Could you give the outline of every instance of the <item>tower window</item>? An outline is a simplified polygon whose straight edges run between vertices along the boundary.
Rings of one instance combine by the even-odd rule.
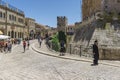
[[[120,12],[117,14],[120,15]]]
[[[118,3],[120,3],[120,0],[117,0]]]
[[[105,6],[105,8],[108,8],[108,6]]]

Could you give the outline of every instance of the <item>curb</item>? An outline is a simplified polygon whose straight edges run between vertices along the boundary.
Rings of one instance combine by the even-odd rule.
[[[80,59],[76,59],[68,57],[60,56],[52,54],[47,54],[46,52],[42,51],[40,51],[33,46],[31,46],[32,50],[34,50],[34,51],[44,55],[50,56],[58,58],[70,60],[79,61],[91,63],[92,63],[94,62],[90,60]],[[120,65],[113,64],[104,62],[99,62],[99,64],[110,66],[115,67],[120,67]]]
[[[33,50],[41,54],[47,55],[50,56],[59,58],[64,59],[72,60],[76,61],[80,61],[92,63],[92,61],[86,60],[74,59],[66,57],[62,56],[64,57],[60,56],[59,56],[51,54],[47,54],[46,52],[40,51],[32,47]]]

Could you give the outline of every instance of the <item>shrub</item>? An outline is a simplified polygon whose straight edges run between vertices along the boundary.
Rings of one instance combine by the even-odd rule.
[[[61,31],[59,31],[58,34],[59,43],[61,40],[64,41],[66,44],[66,37],[65,32]]]
[[[52,42],[52,49],[56,51],[59,51],[60,47],[59,45],[58,34],[54,34],[56,35],[53,35],[51,42]]]

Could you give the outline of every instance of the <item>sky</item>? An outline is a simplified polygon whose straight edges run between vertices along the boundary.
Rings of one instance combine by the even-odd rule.
[[[23,11],[24,11],[26,17],[32,18],[36,20],[36,22],[43,25],[47,25],[52,27],[56,27],[57,25],[57,16],[66,16],[68,19],[68,24],[74,24],[76,22],[80,22],[81,20],[81,3],[80,5],[81,0],[1,0],[8,3],[17,8],[22,10]]]

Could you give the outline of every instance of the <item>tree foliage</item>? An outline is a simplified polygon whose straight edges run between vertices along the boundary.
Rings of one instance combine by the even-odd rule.
[[[60,41],[64,41],[66,44],[66,37],[65,32],[61,31],[59,31],[58,34],[59,43]]]

